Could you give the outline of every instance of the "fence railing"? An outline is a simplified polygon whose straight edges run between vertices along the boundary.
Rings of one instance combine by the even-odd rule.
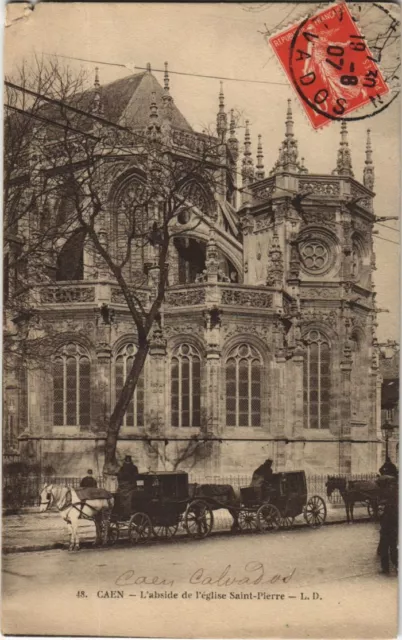
[[[3,475],[3,508],[11,510],[26,507],[34,507],[39,505],[41,488],[46,484],[53,484],[69,486],[75,488],[80,486],[81,478],[77,477],[44,476],[32,475],[25,476],[9,475]],[[197,474],[189,474],[189,483],[206,484],[220,484],[231,485],[236,489],[249,486],[251,478],[249,474],[239,475],[235,474],[222,476],[212,475],[201,476]],[[307,479],[308,495],[320,495],[328,502],[334,505],[343,503],[339,491],[335,490],[331,497],[327,499],[326,486],[328,475],[309,475]],[[348,475],[349,480],[372,480],[376,477],[375,473]],[[103,487],[104,483],[103,477],[96,477],[98,487]]]

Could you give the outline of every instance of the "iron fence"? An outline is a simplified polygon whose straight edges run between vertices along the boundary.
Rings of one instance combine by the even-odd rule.
[[[3,509],[11,511],[26,507],[34,507],[39,505],[41,488],[46,484],[52,484],[63,485],[75,488],[80,487],[81,477],[70,477],[29,475],[25,476],[3,474]],[[244,474],[240,475],[235,474],[222,476],[215,475],[203,476],[196,474],[189,474],[189,483],[206,484],[219,484],[230,485],[236,489],[249,486],[252,476]],[[307,476],[308,495],[320,495],[328,502],[333,505],[342,505],[342,500],[340,493],[336,489],[330,498],[327,497],[326,486],[328,475],[318,474]],[[347,475],[350,480],[374,480],[377,474],[373,473]],[[104,480],[102,476],[96,478],[99,487],[104,487]]]

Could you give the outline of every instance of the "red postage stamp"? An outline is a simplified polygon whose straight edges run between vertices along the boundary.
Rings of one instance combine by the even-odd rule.
[[[313,127],[317,129],[334,120],[356,120],[374,115],[388,106],[382,97],[390,91],[374,57],[371,53],[364,38],[345,3],[342,3],[326,9],[277,35],[271,37],[269,41],[281,63],[291,83],[296,90]],[[369,113],[351,118],[345,116],[366,105],[370,105]]]

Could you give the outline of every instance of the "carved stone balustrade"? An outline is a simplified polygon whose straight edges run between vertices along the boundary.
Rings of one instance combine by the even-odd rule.
[[[168,288],[165,298],[165,306],[169,308],[225,306],[239,309],[274,310],[283,308],[283,293],[272,287],[253,287],[226,282],[210,283],[206,282],[183,285],[179,285]],[[109,305],[114,308],[126,307],[124,295],[116,283],[109,282],[69,281],[37,286],[33,293],[32,305],[41,308],[60,306],[64,308],[74,306],[86,308],[91,308],[103,305]],[[133,289],[133,294],[146,310],[152,300],[153,293],[147,289]]]
[[[215,284],[206,283],[202,284],[191,284],[171,287],[166,294],[165,302],[166,306],[170,308],[218,305],[222,307],[234,307],[238,309],[273,309],[282,308],[282,293],[273,288],[265,287],[256,287],[244,286],[237,284],[219,282]]]
[[[84,303],[88,302],[93,303],[95,302],[95,286],[93,285],[70,283],[67,286],[60,283],[55,286],[44,286],[39,289],[39,300],[41,305],[66,304]]]
[[[107,281],[65,281],[43,285],[38,285],[32,292],[32,305],[38,307],[43,307],[59,305],[66,306],[76,305],[86,308],[105,304],[115,307],[127,305],[123,294],[119,287],[114,283]],[[138,289],[133,287],[133,294],[145,308],[148,306],[150,301],[150,292],[146,289]]]

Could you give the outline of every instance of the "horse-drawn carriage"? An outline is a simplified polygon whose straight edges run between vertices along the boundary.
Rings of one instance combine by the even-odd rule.
[[[306,477],[304,471],[274,473],[268,485],[259,487],[252,486],[240,489],[241,505],[238,516],[238,523],[241,530],[254,530],[267,531],[291,527],[296,517],[302,514],[307,524],[312,527],[318,527],[325,523],[326,515],[326,506],[324,501],[321,497],[316,495],[308,497]]]
[[[326,506],[324,501],[319,495],[308,498],[306,479],[304,471],[273,474],[269,483],[259,487],[245,487],[237,491],[230,485],[204,484],[190,486],[187,472],[139,473],[135,478],[135,486],[127,490],[119,490],[114,495],[102,489],[76,489],[54,485],[46,485],[41,492],[41,511],[46,511],[52,503],[56,504],[63,518],[71,529],[71,549],[79,549],[78,523],[80,519],[91,520],[96,524],[97,543],[114,543],[122,536],[127,536],[130,542],[134,544],[148,540],[152,536],[159,538],[172,538],[179,529],[192,538],[200,539],[207,537],[211,533],[214,523],[213,511],[224,509],[229,512],[233,520],[232,530],[257,531],[265,532],[291,526],[295,517],[302,514],[311,527],[321,526],[326,520]]]
[[[188,474],[184,472],[140,473],[136,478],[136,486],[128,491],[116,493],[114,497],[114,506],[110,516],[108,538],[110,542],[115,542],[119,537],[121,533],[127,532],[129,541],[133,544],[146,541],[153,535],[158,538],[170,538],[175,536],[180,524],[191,538],[204,538],[211,532],[213,525],[213,518],[212,511],[205,500],[190,497]]]

